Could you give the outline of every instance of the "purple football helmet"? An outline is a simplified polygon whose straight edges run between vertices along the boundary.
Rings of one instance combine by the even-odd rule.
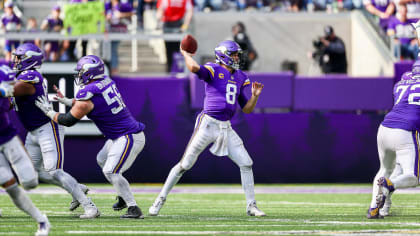
[[[88,55],[83,57],[79,60],[75,69],[78,73],[75,77],[75,81],[77,85],[87,84],[88,83],[92,80],[96,79],[103,78],[104,74],[104,62],[98,57],[94,55]]]
[[[420,60],[419,60],[415,61],[415,62],[412,67],[412,75],[415,76],[420,76]]]
[[[240,69],[242,60],[242,50],[239,45],[235,42],[230,40],[226,40],[218,44],[215,50],[216,61],[217,63],[221,63],[232,68],[236,70]],[[236,53],[237,55],[237,59],[233,58]]]
[[[43,61],[43,57],[44,59],[43,53],[40,48],[35,45],[31,43],[24,43],[19,46],[13,53],[14,58],[13,61],[13,69],[20,72],[21,71],[27,70],[33,68],[39,68]]]
[[[5,65],[1,65],[0,68],[0,83],[4,83],[13,84],[15,82],[15,78],[16,74],[9,66]]]

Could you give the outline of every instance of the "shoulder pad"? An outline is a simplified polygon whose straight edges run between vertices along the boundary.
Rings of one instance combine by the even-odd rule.
[[[212,77],[213,78],[214,78],[215,70],[217,67],[217,65],[213,63],[207,63],[204,65],[203,66],[211,73]]]
[[[27,70],[22,72],[18,75],[17,80],[19,81],[36,84],[42,82],[43,77],[42,76],[38,71],[34,70]]]
[[[75,99],[80,101],[89,100],[93,97],[96,91],[95,92],[95,87],[91,86],[87,85],[89,86],[82,86],[77,93],[75,97]]]
[[[249,76],[244,72],[240,70],[238,71],[241,76],[244,80],[243,84],[242,85],[242,86],[246,86],[251,84],[251,82]]]

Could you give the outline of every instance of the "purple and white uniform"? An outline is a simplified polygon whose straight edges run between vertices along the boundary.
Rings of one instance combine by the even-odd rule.
[[[94,109],[86,116],[94,122],[102,133],[109,139],[115,139],[128,134],[137,133],[144,131],[145,125],[135,120],[124,103],[114,81],[105,75],[105,78],[99,80],[95,80],[91,83],[82,87],[77,93],[76,100],[82,101],[89,100],[94,104]]]
[[[145,137],[143,133],[145,126],[144,124],[135,120],[126,106],[117,88],[115,82],[110,78],[106,76],[102,79],[98,79],[86,85],[82,86],[74,98],[78,101],[85,101],[90,100],[94,105],[93,109],[87,116],[95,123],[98,128],[104,135],[108,139],[103,148],[98,154],[97,159],[102,168],[104,173],[122,173],[130,167],[144,146],[145,142]]]
[[[203,113],[221,121],[227,121],[231,119],[235,113],[238,103],[242,107],[249,101],[244,93],[245,88],[250,85],[250,81],[247,75],[240,70],[236,70],[232,75],[229,71],[218,64],[214,63],[207,63],[206,65],[200,66],[200,70],[196,73],[200,79],[205,81],[205,97]]]
[[[410,72],[406,72],[402,77],[402,79],[394,86],[394,90],[393,92],[395,104],[392,109],[385,117],[382,125],[389,128],[402,129],[408,131],[420,131],[420,95],[418,94],[420,91],[420,78],[414,78]]]
[[[10,104],[9,98],[0,97],[0,186],[15,177],[10,167],[12,167],[23,187],[26,189],[34,188],[38,183],[38,176],[30,159],[17,134],[17,132],[10,120],[9,116]]]
[[[47,95],[47,82],[41,74],[36,70],[31,69],[22,72],[17,75],[17,80],[20,81],[32,84],[35,88],[36,91],[35,94],[28,96],[15,97],[15,109],[23,125],[28,131],[32,131],[38,128],[51,121],[35,104],[36,99],[40,96]]]
[[[395,189],[402,188],[414,187],[418,185],[419,177],[419,169],[420,165],[419,158],[420,138],[419,134],[420,124],[420,76],[412,76],[412,72],[406,72],[401,79],[394,87],[393,93],[394,97],[394,105],[391,111],[385,116],[384,120],[378,129],[377,140],[379,159],[381,163],[381,167],[376,176],[374,182],[374,193],[372,197],[371,208],[377,207],[376,206],[377,180],[381,177],[389,178],[394,185]],[[396,163],[399,167],[394,169]],[[395,172],[391,175],[394,170]]]
[[[158,215],[170,191],[186,171],[191,169],[204,149],[211,144],[210,151],[217,156],[227,156],[240,168],[242,186],[244,190],[247,204],[247,214],[251,216],[265,216],[265,213],[257,208],[255,199],[254,186],[254,179],[252,169],[253,162],[244,146],[243,142],[236,132],[232,128],[230,120],[235,113],[238,103],[242,108],[246,107],[246,111],[250,111],[249,105],[255,105],[256,99],[253,95],[249,103],[244,91],[245,89],[249,89],[250,81],[247,75],[240,70],[242,49],[236,42],[230,40],[226,40],[219,43],[214,50],[216,59],[216,63],[208,63],[197,68],[194,66],[192,71],[197,75],[199,79],[205,81],[205,94],[204,109],[197,117],[194,131],[192,136],[180,161],[171,170],[160,193],[153,204],[149,209],[149,215],[154,216]],[[260,92],[262,88],[257,88],[257,92]],[[187,57],[185,63],[189,63]]]
[[[5,29],[6,32],[15,32],[18,30],[18,26],[21,25],[21,19],[14,14],[11,15],[3,14],[1,18],[1,20],[2,24]],[[11,52],[12,50],[12,46],[16,48],[19,46],[19,41],[7,40],[5,42],[5,49],[7,52]]]
[[[63,21],[59,18],[57,19],[50,15],[45,19],[43,24],[46,24],[47,26],[47,31],[50,32],[60,32],[53,29],[57,26],[63,27]],[[50,41],[45,41],[45,43],[51,43],[51,51],[54,52],[58,52],[59,50],[59,41],[56,40],[52,41],[48,40]]]
[[[11,122],[9,117],[10,103],[9,98],[0,97],[0,185],[2,185],[13,178],[14,176],[10,167],[12,167],[23,187],[27,189],[35,187],[38,183],[38,177],[30,159],[18,136],[15,128]]]
[[[243,108],[248,100],[244,93],[244,89],[249,88],[250,81],[247,75],[240,70],[235,70],[232,75],[227,69],[216,63],[208,63],[204,65],[200,65],[200,69],[196,74],[200,80],[205,81],[205,98],[203,111],[198,115],[193,135],[180,162],[182,169],[188,170],[194,165],[199,155],[208,145],[213,144],[210,150],[214,155],[221,156],[228,156],[239,166],[252,166],[252,160],[246,150],[241,139],[232,128],[230,120],[235,113],[238,104]]]
[[[32,84],[35,88],[35,94],[27,96],[21,96],[15,97],[14,101],[15,109],[22,124],[28,131],[25,143],[25,146],[32,159],[34,165],[38,172],[42,170],[49,171],[57,169],[62,169],[64,161],[64,149],[63,145],[64,139],[64,127],[54,122],[41,111],[35,104],[36,99],[41,96],[47,96],[47,82],[43,76],[37,71],[32,69],[21,72],[17,76],[17,80],[23,82]]]

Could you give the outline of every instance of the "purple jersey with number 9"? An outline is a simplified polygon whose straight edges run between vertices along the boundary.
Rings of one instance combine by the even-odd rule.
[[[411,72],[406,72],[402,77],[402,78],[394,87],[394,105],[392,109],[385,117],[382,125],[389,128],[396,128],[405,130],[410,131],[416,130],[420,130],[420,77],[414,77]]]
[[[114,139],[127,134],[137,133],[143,131],[145,127],[145,125],[135,120],[126,106],[113,80],[106,76],[103,79],[95,80],[89,84],[82,86],[76,96],[76,100],[80,101],[89,100],[94,104],[94,109],[86,116],[92,120],[103,134],[110,139]]]

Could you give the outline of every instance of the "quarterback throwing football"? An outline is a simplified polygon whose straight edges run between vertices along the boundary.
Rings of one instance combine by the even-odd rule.
[[[227,40],[220,43],[215,49],[216,63],[208,63],[204,65],[200,65],[193,59],[191,54],[181,49],[187,68],[205,82],[205,91],[206,95],[204,103],[204,110],[198,115],[193,135],[180,162],[173,167],[159,195],[149,210],[150,216],[157,216],[165,201],[168,194],[184,173],[192,167],[200,154],[208,145],[213,144],[210,150],[215,156],[227,156],[240,167],[241,179],[247,202],[247,214],[251,216],[265,216],[264,212],[257,208],[254,193],[254,181],[252,169],[252,160],[245,148],[243,142],[236,132],[232,129],[230,121],[234,114],[238,103],[241,107],[243,112],[248,113],[252,112],[256,105],[258,98],[262,91],[263,85],[257,82],[252,83],[252,95],[249,100],[244,93],[244,89],[251,84],[247,75],[240,70],[241,56],[242,51],[239,45],[232,41]]]

